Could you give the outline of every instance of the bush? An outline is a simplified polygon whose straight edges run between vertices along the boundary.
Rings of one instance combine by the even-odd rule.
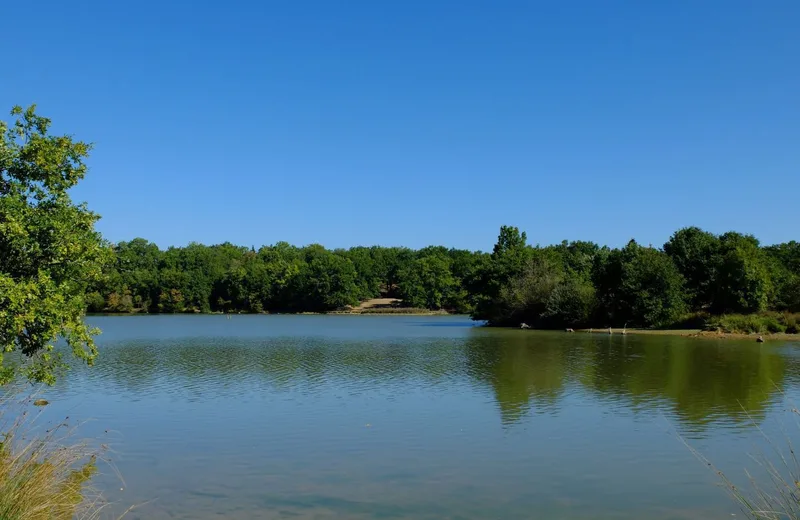
[[[690,313],[683,316],[676,321],[661,328],[663,329],[669,330],[692,329],[706,329],[711,318],[710,313],[703,311]]]
[[[105,308],[106,304],[105,300],[101,294],[97,292],[93,292],[86,295],[86,302],[87,312],[96,313],[102,313]]]
[[[780,333],[785,332],[786,327],[780,321],[777,317],[773,316],[765,316],[762,320],[762,326],[766,328],[767,332],[772,333]]]
[[[762,313],[745,315],[739,314],[731,314],[719,316],[709,319],[705,330],[717,330],[721,332],[732,333],[796,333],[800,332],[798,325],[798,314],[786,313]]]
[[[796,314],[789,313],[785,313],[782,315],[785,326],[785,332],[795,334],[800,333],[800,313]]]

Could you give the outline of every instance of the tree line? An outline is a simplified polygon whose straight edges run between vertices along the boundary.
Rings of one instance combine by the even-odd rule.
[[[615,249],[582,240],[541,247],[528,245],[526,234],[513,226],[502,226],[492,253],[433,246],[417,250],[399,247],[359,247],[329,250],[319,245],[296,247],[284,242],[255,249],[228,244],[207,246],[195,243],[163,250],[141,238],[113,245],[114,259],[101,281],[89,289],[85,299],[89,312],[326,312],[345,309],[369,298],[392,297],[402,299],[404,306],[469,314],[492,325],[518,325],[523,322],[538,328],[606,326],[659,327],[676,324],[691,314],[757,313],[765,310],[800,312],[800,243],[793,242],[763,247],[755,237],[734,232],[716,235],[692,226],[675,232],[661,248],[640,245],[632,239],[625,247]]]
[[[326,312],[357,305],[364,300],[382,296],[402,298],[407,306],[429,309],[447,309],[459,312],[470,311],[465,283],[484,254],[435,246],[416,251],[399,247],[356,247],[345,250],[329,250],[319,245],[296,247],[284,242],[258,249],[235,246],[228,243],[209,246],[197,244],[160,250],[156,245],[143,239],[128,241],[113,246],[115,259],[102,282],[93,287],[86,299],[89,312],[135,312]]]

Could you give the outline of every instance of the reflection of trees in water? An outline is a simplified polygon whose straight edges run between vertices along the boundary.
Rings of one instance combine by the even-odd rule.
[[[403,339],[354,342],[317,338],[275,338],[267,340],[227,338],[116,344],[103,351],[99,364],[91,369],[80,369],[62,384],[80,391],[84,382],[105,389],[145,395],[159,387],[179,396],[203,397],[254,390],[277,391],[300,389],[305,392],[346,390],[365,391],[381,387],[398,391],[431,384],[476,381],[492,390],[504,425],[513,424],[530,412],[557,413],[569,388],[590,397],[611,401],[621,406],[639,409],[667,405],[682,422],[697,427],[713,420],[747,421],[747,415],[761,419],[778,389],[800,377],[800,367],[789,351],[733,342],[714,342],[662,336],[609,336],[475,329],[465,338],[435,339]]]
[[[594,343],[592,362],[585,365],[586,370],[580,376],[582,384],[602,396],[618,396],[627,398],[635,405],[652,403],[657,400],[666,401],[681,421],[699,426],[717,417],[735,421],[748,421],[748,415],[759,420],[763,417],[778,388],[783,386],[786,368],[785,360],[769,348],[731,343],[714,343],[675,337],[628,337],[619,341]]]
[[[467,341],[466,356],[469,373],[477,379],[490,385],[494,392],[504,425],[514,423],[526,414],[532,407],[538,411],[551,411],[556,410],[567,379],[568,352],[557,342],[548,340],[537,334],[529,334],[504,331],[500,333],[486,333],[479,331]]]
[[[415,340],[346,342],[322,338],[274,338],[266,340],[253,340],[237,338],[207,338],[116,344],[102,352],[102,362],[89,370],[79,368],[67,384],[79,387],[86,380],[109,387],[114,386],[125,392],[152,392],[153,387],[164,386],[177,393],[188,390],[209,395],[249,383],[279,391],[300,387],[311,392],[323,387],[328,390],[338,384],[345,386],[353,384],[363,389],[406,381],[418,380],[427,384],[443,381],[463,374],[463,355],[461,347],[448,340]]]
[[[470,373],[479,380],[489,384],[494,391],[504,423],[514,423],[529,410],[556,411],[565,387],[575,383],[588,394],[635,408],[667,404],[681,421],[696,427],[716,418],[744,422],[750,417],[760,419],[784,383],[787,363],[781,354],[768,348],[731,342],[719,343],[665,336],[636,336],[618,337],[530,333],[506,331],[496,335],[478,332],[467,342],[467,356]]]

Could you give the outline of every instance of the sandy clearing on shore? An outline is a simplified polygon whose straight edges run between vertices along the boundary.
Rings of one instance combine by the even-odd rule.
[[[395,298],[374,298],[363,302],[358,306],[353,308],[354,311],[359,311],[376,307],[382,307],[399,306],[402,300]]]

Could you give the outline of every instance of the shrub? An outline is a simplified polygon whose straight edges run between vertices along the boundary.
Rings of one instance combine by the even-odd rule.
[[[785,327],[778,318],[778,317],[770,315],[771,316],[764,316],[762,319],[762,327],[766,328],[767,332],[774,333],[778,333],[785,332]]]
[[[782,316],[785,327],[785,332],[795,334],[800,333],[800,314],[784,313]]]
[[[784,313],[762,313],[745,315],[737,314],[731,314],[714,317],[709,319],[706,326],[706,330],[716,330],[728,333],[796,333],[800,332],[798,325],[798,314]]]
[[[683,316],[676,321],[661,328],[670,329],[676,330],[681,329],[706,329],[711,318],[710,314],[704,311],[700,311],[698,312],[690,313]]]

